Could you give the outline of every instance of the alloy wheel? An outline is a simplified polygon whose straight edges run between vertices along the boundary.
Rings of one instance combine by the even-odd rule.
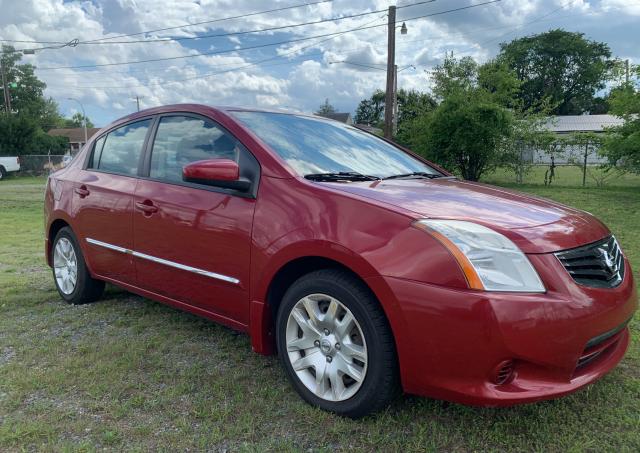
[[[327,401],[343,401],[350,398],[358,392],[366,376],[368,358],[366,342],[360,325],[350,310],[338,300],[326,294],[311,294],[299,300],[289,314],[286,329],[286,340],[287,354],[292,367],[300,381],[315,395]]]
[[[72,294],[77,284],[78,268],[77,257],[73,245],[70,240],[65,237],[61,237],[57,242],[54,251],[53,260],[55,276],[58,287],[63,294],[67,295]]]

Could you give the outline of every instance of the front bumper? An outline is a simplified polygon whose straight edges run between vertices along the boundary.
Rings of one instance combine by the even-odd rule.
[[[553,398],[572,392],[600,378],[620,362],[629,344],[629,330],[624,324],[629,321],[637,307],[637,294],[631,270],[627,261],[624,281],[615,289],[598,289],[577,285],[554,256],[545,254],[528,256],[548,288],[546,294],[492,293],[448,288],[395,278],[381,277],[389,291],[387,296],[395,298],[393,305],[398,312],[390,316],[398,350],[403,386],[406,392],[473,405],[502,406]],[[499,385],[494,382],[496,365],[506,360],[513,360],[515,373],[507,383]],[[609,337],[601,337],[609,331]]]

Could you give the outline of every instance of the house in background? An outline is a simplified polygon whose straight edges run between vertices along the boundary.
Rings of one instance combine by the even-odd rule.
[[[85,143],[84,137],[84,128],[55,128],[57,129],[52,129],[47,132],[49,136],[61,136],[69,138],[70,151],[73,156],[83,147]],[[96,134],[101,128],[87,128],[87,139],[90,140],[92,136]]]
[[[350,125],[353,125],[353,120],[350,113],[345,113],[335,112],[333,113],[328,113],[318,114],[318,116],[320,116],[337,121]]]
[[[574,115],[549,117],[544,127],[548,131],[553,132],[559,136],[582,132],[588,132],[597,134],[604,133],[606,128],[615,126],[619,126],[624,123],[624,119],[611,115],[603,114],[601,115]],[[555,164],[566,164],[572,162],[581,162],[585,151],[583,146],[568,146],[562,153],[554,156]],[[547,164],[551,162],[551,155],[543,150],[531,150],[530,160],[535,164]],[[599,164],[604,163],[608,160],[595,152],[591,152],[588,157],[587,164]]]

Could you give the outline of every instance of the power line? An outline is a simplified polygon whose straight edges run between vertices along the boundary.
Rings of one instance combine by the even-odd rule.
[[[295,49],[287,54],[270,58],[227,70],[220,71],[182,79],[164,82],[152,82],[148,85],[154,85],[166,83],[173,83],[209,77],[242,69],[253,66],[277,66],[293,64],[298,62],[293,60],[283,62],[268,64],[263,63],[270,61],[298,52],[306,48],[312,47],[335,38],[331,38],[300,48]],[[500,39],[516,30],[528,27],[528,26],[541,21],[562,9],[567,8],[578,0],[573,0],[551,11],[530,21],[525,22],[515,27],[508,26],[492,27],[488,27],[471,30],[473,32],[510,28],[510,30],[496,38],[486,41],[479,45]],[[64,88],[79,91],[90,89],[125,89],[141,87],[147,87],[146,83],[132,86],[96,86],[72,87],[64,86]],[[433,39],[433,37],[427,39],[408,41],[406,42],[421,42]],[[573,16],[571,15],[565,15],[551,20],[562,19]],[[365,47],[351,49],[352,52],[359,51],[367,48]],[[305,57],[316,55],[323,55],[323,53],[305,55]],[[442,56],[445,52],[440,52],[436,56]],[[471,51],[476,46],[466,48]],[[360,29],[367,29],[366,24]],[[342,53],[349,53],[345,51],[339,51]],[[381,69],[372,67],[370,69]],[[413,51],[410,49],[404,52]],[[346,30],[344,33],[350,32]],[[383,45],[383,43],[378,44]]]
[[[183,24],[179,26],[169,27],[126,34],[122,34],[98,39],[83,41],[82,43],[89,43],[120,38],[133,36],[137,36],[145,34],[178,29],[207,24],[231,20],[254,16],[258,15],[310,6],[325,3],[333,2],[335,0],[317,0],[319,1],[310,2],[272,9],[259,11],[235,16],[231,16],[199,22]],[[62,41],[46,41],[24,40],[16,40],[2,39],[0,42],[29,43],[32,44],[66,44]]]
[[[106,63],[93,65],[85,65],[37,68],[40,70],[49,70],[72,69],[90,68],[138,64],[161,61],[177,60],[204,56],[217,55],[274,46],[305,41],[313,39],[340,35],[347,32],[338,32],[328,33],[307,37],[305,37],[270,43],[224,50],[169,57],[153,59],[128,61],[126,62]],[[466,10],[499,2],[502,0],[491,0],[485,2],[447,10],[423,15],[410,18],[404,20],[405,22],[415,20]],[[387,25],[385,24],[379,24],[357,29],[359,30],[370,29]]]
[[[163,38],[151,40],[145,39],[122,41],[102,41],[98,40],[86,41],[79,41],[75,43],[74,47],[78,45],[101,45],[124,44],[147,44],[177,42],[213,38],[234,36],[275,31],[306,26],[338,21],[366,16],[387,11],[385,9],[372,11],[323,19],[301,23],[277,26],[267,28],[210,34],[183,37]],[[437,0],[426,0],[398,7],[398,9],[411,7],[435,2]],[[40,47],[42,48],[22,49],[19,51],[24,51],[33,52],[52,48],[54,47]],[[66,47],[63,45],[56,48]],[[104,38],[108,40],[113,38]]]
[[[527,26],[535,22],[552,21],[574,16],[571,14],[550,19],[535,19],[531,21],[522,23],[515,27],[512,25],[506,25],[495,27],[486,27],[446,34],[432,35],[416,40],[402,40],[403,44],[427,42],[437,38],[449,38],[455,36],[466,36],[472,33],[504,29],[510,29],[507,33],[499,36],[498,39],[512,32],[518,28]],[[92,78],[97,76],[104,77],[109,77],[114,74],[119,74],[128,75],[142,73],[147,73],[151,70],[148,68],[143,68],[135,69],[131,68],[123,71],[113,71],[97,73],[78,72],[78,71],[62,73],[57,74],[75,77],[85,77],[89,73]],[[359,47],[335,50],[337,54],[346,54],[358,52],[369,49],[368,45]],[[237,66],[241,62],[235,62],[231,63],[221,63],[216,65],[215,68]],[[370,44],[374,48],[386,48],[386,42],[378,42]],[[305,55],[305,57],[323,56],[326,51],[322,51]],[[414,48],[413,49],[397,50],[396,53],[400,53],[415,52]],[[56,86],[61,87],[66,85],[48,85],[49,86]],[[278,65],[287,64],[291,64],[288,62],[278,64]],[[170,67],[162,69],[166,70],[173,69]],[[379,65],[385,65],[383,62]],[[593,14],[591,13],[582,13],[585,14]],[[546,17],[547,15],[540,17]]]
[[[494,41],[502,39],[517,30],[526,28],[528,26],[541,21],[557,12],[570,6],[578,0],[572,0],[549,12],[535,18],[530,21],[523,23],[517,26],[502,34],[495,38],[480,42],[480,43],[462,50],[461,52],[466,53],[474,49],[479,46],[483,46]],[[446,56],[446,51],[437,54],[436,57]]]
[[[99,41],[101,42],[91,41],[80,42],[77,44],[128,44],[143,43],[145,44],[154,43],[177,42],[189,40],[197,40],[209,38],[223,37],[257,33],[274,31],[304,26],[320,24],[328,22],[335,22],[348,19],[362,17],[387,11],[386,9],[372,11],[342,16],[323,19],[301,23],[292,24],[259,29],[211,34],[207,34],[194,36],[166,38],[162,38],[154,40],[147,40],[143,39],[139,40],[119,41]],[[397,9],[406,8],[435,2],[437,0],[426,0],[398,7]]]
[[[226,70],[180,79],[144,84],[131,85],[123,87],[121,86],[81,87],[85,89],[125,89],[142,87],[146,87],[149,85],[153,85],[182,82],[192,80],[207,78],[213,76],[261,65],[264,63],[285,57],[330,40],[334,39],[340,35],[361,30],[367,29],[369,25],[382,19],[384,15],[354,29],[346,30],[314,43],[294,49],[284,54],[271,57],[258,61]]]

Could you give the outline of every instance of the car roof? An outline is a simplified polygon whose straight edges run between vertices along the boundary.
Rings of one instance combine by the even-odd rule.
[[[204,104],[192,103],[183,103],[181,104],[173,104],[155,107],[139,111],[118,119],[113,123],[120,123],[155,114],[178,112],[186,112],[203,113],[208,110],[218,111],[223,113],[240,112],[250,112],[271,113],[284,114],[308,117],[310,118],[328,120],[326,118],[299,111],[270,108],[264,108],[241,106],[213,106]]]

